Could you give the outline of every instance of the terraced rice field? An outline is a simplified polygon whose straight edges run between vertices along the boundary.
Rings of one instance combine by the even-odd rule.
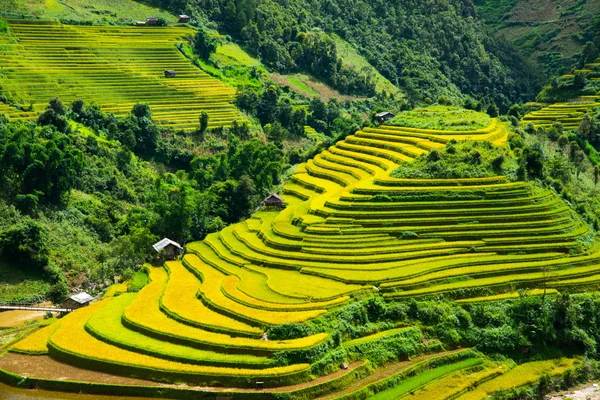
[[[566,103],[557,103],[549,105],[544,105],[538,110],[525,115],[522,120],[523,123],[532,123],[536,127],[550,127],[553,123],[558,122],[568,129],[577,129],[585,113],[589,112],[591,109],[600,107],[600,92],[592,95],[585,95]],[[573,71],[576,73],[580,72],[586,74],[589,80],[600,80],[600,58],[594,62],[587,65],[581,70]],[[567,74],[560,78],[565,81],[572,81],[575,74]]]
[[[281,211],[261,210],[249,219],[212,234],[201,242],[189,243],[181,260],[167,262],[164,267],[147,267],[151,281],[138,293],[124,293],[116,287],[99,302],[73,313],[13,346],[13,352],[42,354],[80,367],[140,378],[198,385],[252,387],[258,380],[272,390],[292,384],[295,390],[281,388],[293,398],[313,398],[340,390],[339,398],[350,398],[365,391],[383,398],[395,398],[417,391],[423,399],[441,387],[452,396],[461,395],[464,388],[491,379],[506,371],[485,363],[475,352],[467,351],[446,362],[442,355],[423,364],[411,364],[418,372],[403,372],[404,382],[386,395],[387,384],[357,373],[316,377],[307,361],[279,366],[276,353],[287,352],[300,359],[331,339],[325,332],[289,340],[270,340],[264,333],[270,326],[314,320],[351,301],[353,294],[381,293],[388,300],[445,293],[454,298],[472,297],[474,301],[484,301],[488,289],[503,297],[512,298],[517,288],[529,288],[534,296],[544,284],[550,294],[559,288],[600,283],[600,255],[582,248],[580,240],[592,234],[586,225],[553,193],[522,182],[510,182],[504,177],[448,180],[396,179],[389,176],[398,164],[443,146],[450,140],[485,140],[503,146],[508,135],[504,124],[494,119],[488,127],[471,131],[441,131],[385,126],[358,131],[300,167],[282,192],[288,207]],[[346,349],[366,348],[372,343],[422,333],[413,327],[399,327],[342,343]]]
[[[103,110],[122,116],[128,113],[136,103],[146,103],[150,105],[154,118],[167,128],[189,130],[197,129],[200,114],[205,111],[209,114],[209,127],[230,126],[234,120],[244,121],[244,117],[231,105],[235,95],[235,89],[210,76],[196,67],[177,50],[176,43],[195,33],[191,28],[183,27],[76,26],[47,21],[8,20],[10,33],[0,37],[0,94],[27,109],[31,107],[33,112],[24,112],[0,103],[0,114],[5,114],[12,119],[32,119],[47,106],[50,99],[58,96],[66,104],[80,98],[101,105]],[[164,78],[164,70],[176,70],[176,78]]]

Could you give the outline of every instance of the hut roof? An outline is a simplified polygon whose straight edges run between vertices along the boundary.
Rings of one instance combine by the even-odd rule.
[[[191,18],[187,15],[184,14],[177,16],[181,19],[187,19]]]
[[[181,250],[183,249],[181,245],[167,238],[163,238],[163,239],[153,245],[153,248],[158,252],[170,245],[172,245],[176,247]]]
[[[387,111],[383,111],[383,112],[378,113],[377,112],[376,117],[384,117],[390,115],[394,116],[393,115],[393,114]]]
[[[266,201],[273,200],[277,200],[282,202],[284,201],[283,197],[282,197],[276,193],[274,193],[270,195],[264,200]]]
[[[93,300],[95,298],[85,292],[82,292],[75,295],[70,296],[70,300],[71,299],[80,304],[85,304]]]

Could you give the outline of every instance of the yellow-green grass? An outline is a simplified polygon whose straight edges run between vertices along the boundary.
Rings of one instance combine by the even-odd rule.
[[[410,131],[415,131],[429,133],[447,132],[448,134],[467,131],[475,133],[485,132],[488,127],[494,122],[487,114],[471,110],[462,109],[462,108],[437,105],[430,106],[400,113],[388,123],[392,126],[397,126]]]
[[[562,254],[558,253],[547,253],[543,254],[537,254],[505,256],[499,256],[491,257],[487,259],[483,258],[480,263],[465,266],[464,262],[457,266],[450,263],[447,267],[441,270],[435,270],[431,269],[427,272],[423,273],[416,277],[410,278],[399,282],[384,284],[383,287],[394,287],[398,288],[409,287],[461,276],[478,277],[482,275],[497,274],[500,272],[512,273],[528,271],[534,272],[549,268],[559,269],[577,266],[583,266],[600,263],[600,255],[572,257],[566,257]]]
[[[465,369],[429,383],[422,387],[400,398],[409,398],[412,400],[445,400],[454,398],[462,393],[470,390],[480,384],[504,373],[504,366],[490,363],[484,363],[483,365]]]
[[[383,331],[370,335],[358,338],[344,342],[344,347],[350,348],[358,346],[367,343],[376,341],[380,339],[387,338],[391,337],[397,334],[402,333],[413,329],[415,328],[409,327],[402,327],[400,328],[392,329]]]
[[[106,290],[103,296],[103,298],[107,298],[116,296],[127,292],[129,282],[123,282],[121,283],[117,283],[112,285],[108,288]]]
[[[331,34],[336,46],[337,53],[341,58],[343,63],[354,67],[359,70],[367,68],[371,74],[373,74],[376,87],[378,92],[384,91],[397,97],[403,97],[403,94],[397,86],[392,83],[386,78],[381,75],[359,52],[355,47],[338,36],[334,34]]]
[[[423,288],[394,293],[385,293],[384,297],[390,299],[431,294],[438,294],[447,292],[451,292],[462,289],[487,287],[491,287],[512,284],[538,284],[548,280],[548,272],[542,271],[540,272],[534,272],[518,274],[504,275],[499,276],[475,279],[469,279],[465,281],[441,284]],[[551,279],[553,282],[559,278],[568,279],[593,275],[600,273],[600,265],[593,265],[589,266],[577,267],[551,271]]]
[[[460,299],[455,302],[459,303],[476,303],[493,301],[506,300],[516,299],[521,297],[520,292],[510,292],[496,295],[476,297],[464,299]],[[530,296],[553,295],[557,295],[559,294],[558,290],[551,288],[546,289],[533,289],[525,292],[524,295],[528,297]]]
[[[204,330],[180,323],[168,317],[159,310],[159,299],[163,292],[167,281],[167,272],[162,268],[150,268],[150,274],[151,282],[141,290],[136,298],[125,310],[123,314],[123,322],[129,329],[133,328],[150,336],[176,343],[203,348],[230,348],[261,352],[298,349],[304,349],[319,344],[327,338],[327,334],[318,334],[298,339],[279,341],[267,341],[231,336]]]
[[[39,329],[13,345],[9,350],[13,352],[19,353],[41,355],[48,354],[48,349],[47,344],[50,337],[58,328],[62,321],[58,321]]]
[[[434,257],[426,257],[422,259],[409,261],[388,269],[324,269],[304,267],[302,273],[310,274],[338,280],[342,282],[357,283],[381,283],[380,287],[384,290],[429,283],[431,277],[438,277],[452,276],[455,269],[463,272],[467,270],[472,273],[484,274],[513,269],[519,271],[530,269],[528,262],[533,262],[542,259],[548,260],[559,257],[559,253],[552,253],[541,255],[498,255],[494,253],[461,253],[453,255]],[[459,273],[458,277],[465,276]]]
[[[221,286],[226,275],[206,264],[199,258],[195,255],[186,255],[184,258],[185,265],[192,269],[194,273],[201,277],[203,283],[200,288],[200,291],[203,302],[210,304],[211,308],[240,320],[252,322],[259,325],[278,325],[304,322],[310,319],[315,318],[326,313],[325,309],[302,311],[298,310],[274,311],[270,311],[266,309],[250,307],[241,303],[236,302],[229,297],[224,295]]]
[[[552,376],[556,376],[561,374],[575,365],[578,360],[571,358],[560,358],[551,360],[531,362],[522,364],[497,377],[482,384],[458,397],[457,400],[483,400],[493,393],[502,389],[510,389],[515,388],[536,382],[545,372]]]
[[[229,366],[242,365],[247,368],[263,368],[270,363],[269,358],[246,354],[229,354],[225,352],[221,353],[171,343],[149,337],[125,327],[122,322],[122,315],[125,309],[135,298],[137,294],[133,293],[128,293],[115,298],[93,314],[87,321],[85,325],[86,331],[99,340],[127,350],[169,360],[200,365],[214,365]]]
[[[342,302],[345,297],[344,290],[349,290],[343,284],[341,289],[334,283],[331,288],[331,293],[338,294],[335,299],[329,301],[317,302],[307,302],[308,295],[300,296],[295,291],[290,295],[283,294],[276,290],[281,286],[284,288],[290,286],[287,282],[279,281],[272,277],[273,270],[267,269],[266,271],[270,274],[255,271],[250,268],[242,268],[226,261],[223,255],[229,251],[224,246],[216,247],[220,253],[217,253],[209,246],[204,242],[195,242],[187,245],[187,248],[196,254],[206,263],[227,274],[236,276],[240,279],[237,285],[237,291],[242,292],[241,298],[251,297],[262,303],[280,305],[288,304],[301,309],[305,307],[309,308],[318,308],[327,307],[338,302]],[[290,280],[296,281],[301,276],[299,273],[291,271],[280,271]],[[312,289],[310,282],[302,282],[307,285],[306,289],[308,294]],[[325,287],[325,283],[316,281]],[[218,240],[216,244],[221,244]],[[282,290],[286,294],[288,291]],[[232,255],[229,257],[236,257]]]
[[[258,372],[254,369],[206,366],[175,362],[142,354],[117,347],[96,339],[85,330],[85,322],[107,304],[110,299],[106,299],[71,313],[69,320],[63,320],[60,327],[51,336],[49,341],[50,355],[59,359],[68,360],[72,363],[79,363],[88,366],[93,364],[92,368],[109,370],[113,373],[123,373],[128,374],[137,372],[141,374],[149,373],[151,378],[160,375],[166,380],[170,378],[195,383],[206,382],[212,379],[231,379],[258,376],[268,378],[279,377],[283,383],[286,376],[301,374],[306,371],[309,366],[305,364],[299,364],[282,367],[275,367],[263,369]]]
[[[321,302],[314,302],[295,304],[280,304],[263,301],[250,296],[238,289],[241,280],[235,276],[228,276],[224,278],[221,287],[223,294],[232,300],[238,302],[247,306],[257,308],[274,311],[309,310],[337,306],[350,300],[350,296],[339,296],[341,297],[329,301]]]
[[[145,21],[145,17],[152,16],[163,18],[169,23],[176,23],[178,18],[166,11],[141,3],[131,0],[71,0],[66,4],[56,0],[38,0],[35,1],[3,2],[0,6],[0,12],[12,14],[20,14],[33,15],[39,18],[53,19],[56,20],[63,19],[81,21],[93,21],[96,23],[102,23],[113,22],[122,23],[125,21]]]
[[[228,42],[218,46],[214,54],[210,55],[219,59],[225,59],[228,65],[232,64],[239,65],[245,67],[252,67],[261,65],[260,61],[252,57],[237,44],[232,42]]]
[[[201,283],[197,277],[189,271],[178,261],[173,261],[165,263],[165,267],[169,274],[168,282],[160,301],[161,310],[171,317],[181,322],[191,325],[218,332],[258,337],[262,334],[262,330],[235,319],[226,316],[207,307],[197,298],[197,294],[201,287]],[[205,283],[210,286],[218,286],[220,282],[217,280]]]
[[[235,120],[243,121],[244,117],[232,106],[235,89],[206,74],[191,64],[175,47],[175,43],[187,35],[194,35],[194,30],[183,27],[111,27],[51,25],[36,23],[24,24],[17,20],[8,20],[11,33],[20,41],[13,43],[0,36],[0,44],[8,48],[0,64],[5,72],[0,80],[3,88],[3,95],[27,107],[32,104],[35,111],[42,111],[50,98],[58,96],[67,103],[79,98],[98,103],[107,111],[113,112],[117,115],[124,115],[137,103],[149,103],[154,118],[166,126],[176,129],[196,129],[199,114],[203,111],[209,113],[209,126],[229,126]],[[177,78],[165,79],[162,72],[167,69],[176,69]]]
[[[482,364],[483,360],[479,358],[469,358],[457,362],[440,366],[426,370],[414,376],[408,377],[395,386],[391,388],[376,394],[369,399],[373,400],[394,400],[409,395],[414,391],[428,384],[457,371],[475,367]]]
[[[248,269],[261,273],[268,277],[267,284],[274,291],[288,296],[310,301],[315,300],[323,301],[341,298],[351,293],[364,289],[361,285],[353,284],[347,284],[329,279],[307,275],[294,271],[272,268],[263,267],[255,265],[247,265]]]

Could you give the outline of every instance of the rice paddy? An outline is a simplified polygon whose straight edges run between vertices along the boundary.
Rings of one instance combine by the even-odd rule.
[[[548,105],[547,104],[529,103],[528,105],[537,107],[538,109],[529,113],[523,117],[522,122],[533,124],[535,128],[542,127],[549,127],[556,123],[562,124],[565,129],[577,129],[584,115],[592,109],[600,107],[600,92],[593,94],[586,94],[567,102],[556,103]],[[593,63],[588,64],[581,70],[573,71],[576,73],[584,73],[590,81],[597,80],[600,75],[600,58]],[[561,80],[568,85],[572,83],[575,75],[573,74],[562,75]]]
[[[14,106],[0,104],[0,114],[5,114],[11,119],[35,119],[38,113],[44,109],[51,98],[58,97],[66,104],[78,99],[99,104],[104,111],[120,116],[127,114],[137,102],[150,105],[154,119],[167,128],[178,130],[198,129],[200,113],[205,112],[209,114],[209,127],[229,126],[236,120],[243,121],[243,117],[232,104],[235,94],[235,89],[210,76],[195,66],[178,51],[176,44],[195,34],[193,29],[182,26],[170,27],[94,26],[65,25],[51,21],[7,20],[10,34],[0,36],[0,47],[2,54],[0,61],[0,94],[9,100]],[[176,70],[175,78],[165,78],[164,70]]]
[[[588,227],[555,193],[526,182],[512,182],[503,176],[455,180],[391,178],[390,174],[398,165],[446,145],[450,141],[486,141],[503,147],[509,134],[505,122],[468,114],[443,127],[411,121],[409,126],[383,126],[360,130],[299,167],[282,191],[286,208],[259,210],[253,217],[207,236],[203,242],[187,243],[185,256],[161,266],[146,266],[149,282],[136,293],[124,285],[114,286],[102,300],[73,313],[17,343],[12,352],[39,354],[82,368],[157,381],[192,385],[250,388],[261,382],[270,389],[300,384],[316,393],[327,393],[328,378],[307,362],[333,341],[328,333],[315,332],[287,340],[270,340],[268,330],[276,325],[301,323],[328,315],[356,298],[378,295],[389,301],[440,295],[468,302],[509,299],[522,292],[534,296],[600,281],[600,255],[584,244],[593,235]],[[209,112],[211,124],[226,126],[239,116],[231,104],[234,90],[201,72],[178,53],[174,43],[193,31],[183,28],[84,27],[9,21],[13,39],[7,39],[1,82],[5,96],[32,109],[30,118],[44,107],[48,96],[57,92],[67,102],[81,97],[98,102],[107,111],[124,114],[137,102],[149,103],[157,120],[175,129],[194,129],[200,110]],[[432,358],[429,363],[417,364],[412,372],[404,371],[401,384],[360,388],[385,400],[415,393],[424,398],[443,389],[451,396],[463,395],[464,389],[485,381],[485,394],[503,384],[495,379],[507,370],[487,363],[479,354],[469,350]],[[411,327],[396,326],[342,343],[343,348],[358,348],[420,332]],[[562,360],[559,365],[543,364],[556,374],[573,365],[574,360]],[[348,374],[341,385],[328,388],[329,392],[345,388],[360,376]],[[177,79],[164,79],[163,69],[177,69]],[[20,118],[13,110],[8,109],[8,118]],[[295,356],[282,363],[283,353]],[[537,363],[529,376],[537,376]]]

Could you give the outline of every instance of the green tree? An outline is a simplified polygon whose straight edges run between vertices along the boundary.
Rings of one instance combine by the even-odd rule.
[[[197,54],[204,60],[208,60],[211,54],[215,52],[218,46],[218,40],[211,35],[205,28],[200,28],[194,37],[194,49]]]
[[[199,128],[199,132],[202,136],[206,131],[206,129],[208,128],[209,118],[209,114],[203,111],[200,116],[199,119],[200,126]]]
[[[27,217],[20,220],[18,224],[12,226],[4,232],[0,232],[0,249],[4,258],[16,263],[41,271],[48,263],[49,250],[47,244],[48,230],[38,222]]]

